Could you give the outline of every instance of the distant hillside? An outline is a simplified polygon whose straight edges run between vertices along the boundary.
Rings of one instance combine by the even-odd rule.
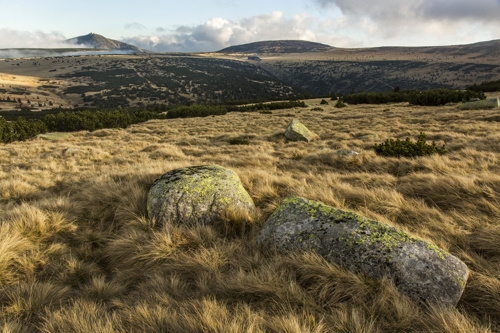
[[[278,41],[265,41],[233,46],[218,51],[218,53],[293,53],[316,52],[326,51],[332,48],[331,46],[324,44],[313,42],[297,40],[280,40]]]
[[[118,41],[110,39],[98,34],[90,33],[90,34],[69,39],[66,41],[69,43],[81,46],[88,46],[96,49],[105,50],[112,50],[133,51],[142,53],[147,51],[132,45]]]

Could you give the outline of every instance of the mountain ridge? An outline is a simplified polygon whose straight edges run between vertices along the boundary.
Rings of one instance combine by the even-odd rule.
[[[325,44],[314,42],[299,40],[274,40],[270,41],[262,41],[238,45],[231,46],[218,51],[215,53],[294,53],[317,52],[325,51],[333,48],[332,46]]]

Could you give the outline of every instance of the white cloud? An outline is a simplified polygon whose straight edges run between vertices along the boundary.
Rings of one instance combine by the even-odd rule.
[[[328,8],[340,10],[342,17],[342,24],[331,30],[344,35],[357,36],[359,41],[372,46],[385,44],[396,45],[416,45],[457,44],[498,38],[498,32],[500,28],[500,0],[416,0],[412,1],[390,0],[312,0],[328,12]]]
[[[0,28],[0,48],[64,48],[69,47],[72,45],[65,42],[66,38],[62,33],[58,32],[45,33],[40,31],[34,32],[21,31],[5,28]]]
[[[275,11],[268,14],[255,16],[238,21],[234,21],[222,18],[212,18],[202,24],[195,26],[180,26],[172,34],[157,34],[149,36],[143,35],[124,39],[124,41],[149,50],[158,51],[215,51],[228,46],[264,40],[293,39],[316,41],[317,37],[314,29],[318,23],[316,18],[307,14],[299,14],[287,19],[281,11]]]
[[[124,28],[128,30],[146,30],[147,28],[147,27],[140,23],[136,22],[133,22],[125,24]]]

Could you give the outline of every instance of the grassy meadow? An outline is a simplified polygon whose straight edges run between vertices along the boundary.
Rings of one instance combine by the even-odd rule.
[[[238,113],[203,118],[155,120],[121,129],[107,129],[90,132],[75,132],[56,140],[37,139],[0,145],[0,327],[3,332],[356,332],[500,332],[500,118],[498,110],[459,111],[456,104],[439,107],[417,107],[406,104],[349,106],[342,109],[320,104],[320,99],[305,101],[310,107],[274,111],[270,114]],[[472,271],[463,296],[456,308],[421,307],[399,294],[391,283],[354,274],[311,253],[274,254],[253,248],[252,241],[281,200],[294,194],[393,225],[440,246],[465,262]],[[174,168],[215,163],[235,170],[258,208],[254,216],[228,213],[213,225],[188,228],[172,225],[157,227],[144,210],[147,192],[155,178]],[[371,147],[390,138],[415,138],[423,131],[440,146],[445,143],[448,154],[408,159],[377,156]],[[311,143],[287,142],[282,134],[292,118],[300,119],[317,136]],[[359,151],[358,157],[345,157],[336,152],[341,148]]]

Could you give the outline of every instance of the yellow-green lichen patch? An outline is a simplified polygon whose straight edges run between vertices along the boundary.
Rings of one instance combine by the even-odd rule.
[[[465,288],[466,283],[462,278],[458,277],[457,276],[457,280],[461,288]]]
[[[332,226],[343,225],[343,232],[340,238],[347,246],[357,246],[363,244],[368,247],[373,247],[385,252],[391,252],[405,244],[413,244],[420,241],[428,249],[433,250],[440,259],[444,260],[448,253],[440,249],[436,246],[395,228],[352,212],[346,212],[318,202],[295,196],[296,197],[285,198],[272,215],[272,221],[277,228],[285,223],[292,223],[289,215],[290,207],[293,207],[294,212],[300,212],[307,221],[320,221],[328,223],[324,227]],[[310,239],[312,240],[317,235],[311,234]]]
[[[170,220],[189,221],[189,223],[204,223],[210,221],[227,209],[238,209],[243,208],[254,209],[254,203],[250,196],[243,187],[237,175],[231,170],[215,165],[176,169],[169,172],[156,179],[148,195],[147,206],[149,215],[160,220],[166,219]]]
[[[398,290],[416,301],[437,299],[445,304],[456,305],[464,288],[468,275],[468,267],[457,258],[433,245],[396,228],[351,212],[343,211],[314,201],[299,197],[291,197],[282,201],[270,218],[255,241],[260,246],[270,247],[284,253],[296,250],[307,250],[316,252],[328,260],[355,272],[360,272],[372,278],[380,278],[387,276],[393,280]]]
[[[297,119],[293,119],[288,126],[285,131],[285,135],[289,140],[296,141],[304,141],[309,142],[311,138],[311,132],[301,123]]]

